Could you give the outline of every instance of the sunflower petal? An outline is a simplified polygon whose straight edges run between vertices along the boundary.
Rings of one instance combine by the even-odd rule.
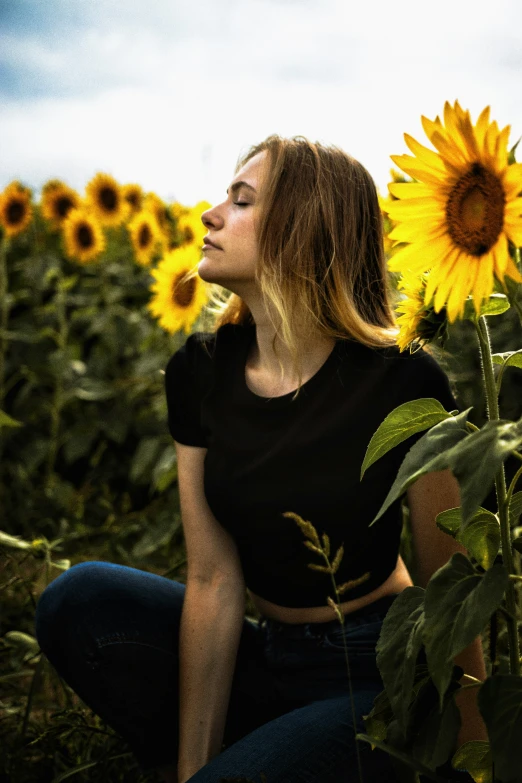
[[[418,142],[412,137],[405,132],[404,137],[406,143],[409,148],[417,157],[421,161],[431,168],[441,172],[441,173],[445,173],[445,168],[438,153],[431,150]]]
[[[397,198],[402,199],[406,199],[432,196],[434,193],[434,189],[422,183],[397,183],[393,182],[393,183],[388,184],[388,189],[391,194]]]

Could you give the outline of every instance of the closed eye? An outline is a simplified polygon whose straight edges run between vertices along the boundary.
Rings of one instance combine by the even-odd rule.
[[[247,202],[234,202],[235,205],[240,206],[247,206],[250,204]]]

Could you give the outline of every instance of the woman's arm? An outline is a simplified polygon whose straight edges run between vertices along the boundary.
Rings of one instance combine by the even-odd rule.
[[[461,506],[460,487],[450,469],[425,474],[407,489],[407,501],[409,505],[414,555],[417,571],[417,583],[424,589],[433,573],[445,564],[455,552],[467,553],[465,548],[439,529],[435,522],[436,517],[441,511]],[[469,740],[488,740],[487,730],[478,709],[476,700],[478,687],[458,693],[455,699],[461,713],[462,725],[458,739],[458,747]],[[483,654],[481,639],[478,638],[455,658],[455,663],[463,668],[465,673],[483,682],[487,675]],[[470,684],[469,678],[463,678],[461,684]]]
[[[179,683],[180,691],[179,712],[180,724],[179,737],[178,782],[183,783],[187,780],[221,751],[232,682],[245,611],[245,597],[244,584],[226,579],[212,583],[187,581],[181,620],[179,653],[180,657]]]

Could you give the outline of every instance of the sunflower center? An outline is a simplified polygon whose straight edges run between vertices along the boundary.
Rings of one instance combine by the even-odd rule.
[[[99,197],[103,208],[109,211],[115,211],[118,201],[117,195],[114,189],[110,187],[103,187],[100,191]]]
[[[55,203],[55,207],[57,215],[62,219],[66,217],[73,205],[72,201],[68,196],[64,196],[57,199]]]
[[[183,231],[185,242],[189,243],[193,241],[194,241],[195,237],[193,229],[189,226],[185,226],[183,230]]]
[[[77,237],[78,243],[83,249],[88,249],[92,247],[94,243],[94,237],[92,229],[88,224],[84,223],[78,227],[77,233]]]
[[[131,206],[136,210],[139,206],[139,194],[136,192],[131,192],[126,195],[126,199]]]
[[[152,237],[152,233],[148,224],[144,223],[140,228],[138,239],[138,243],[141,249],[144,249],[148,247],[151,241]]]
[[[24,202],[16,200],[12,200],[9,204],[6,213],[7,217],[7,221],[9,225],[16,225],[22,221],[24,217],[26,209]]]
[[[176,305],[180,307],[187,307],[192,303],[194,296],[196,285],[195,279],[193,278],[185,282],[177,282],[182,278],[185,273],[183,275],[179,275],[175,278],[172,291],[173,293],[173,300]]]
[[[488,252],[496,242],[503,228],[504,218],[505,194],[501,182],[498,177],[479,163],[474,163],[458,181],[451,192],[446,207],[446,216],[449,233],[454,243],[471,255],[480,256]]]

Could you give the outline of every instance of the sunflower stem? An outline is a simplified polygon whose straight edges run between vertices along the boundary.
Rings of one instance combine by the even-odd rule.
[[[58,363],[58,370],[55,381],[51,406],[50,440],[47,463],[46,487],[51,490],[55,480],[55,466],[59,445],[60,423],[63,404],[63,365],[68,337],[68,327],[66,311],[66,293],[65,293],[63,272],[60,263],[57,268],[57,281],[55,299],[56,315],[58,323],[57,342],[60,359]]]
[[[488,418],[490,422],[499,419],[499,409],[497,392],[494,375],[490,338],[485,316],[479,316],[475,321],[481,354],[483,375],[485,384]],[[514,573],[514,568],[508,512],[506,501],[507,492],[504,466],[503,463],[495,476],[495,485],[499,516],[503,561],[510,575]],[[505,595],[508,614],[506,620],[508,633],[510,664],[510,674],[520,675],[520,657],[517,621],[516,593],[513,581],[510,578]]]
[[[9,315],[8,284],[8,274],[6,261],[9,241],[5,236],[0,241],[0,410],[4,410],[4,401],[6,393],[5,386],[5,362],[7,347],[7,330]],[[0,465],[2,464],[3,446],[2,427],[0,427]]]

